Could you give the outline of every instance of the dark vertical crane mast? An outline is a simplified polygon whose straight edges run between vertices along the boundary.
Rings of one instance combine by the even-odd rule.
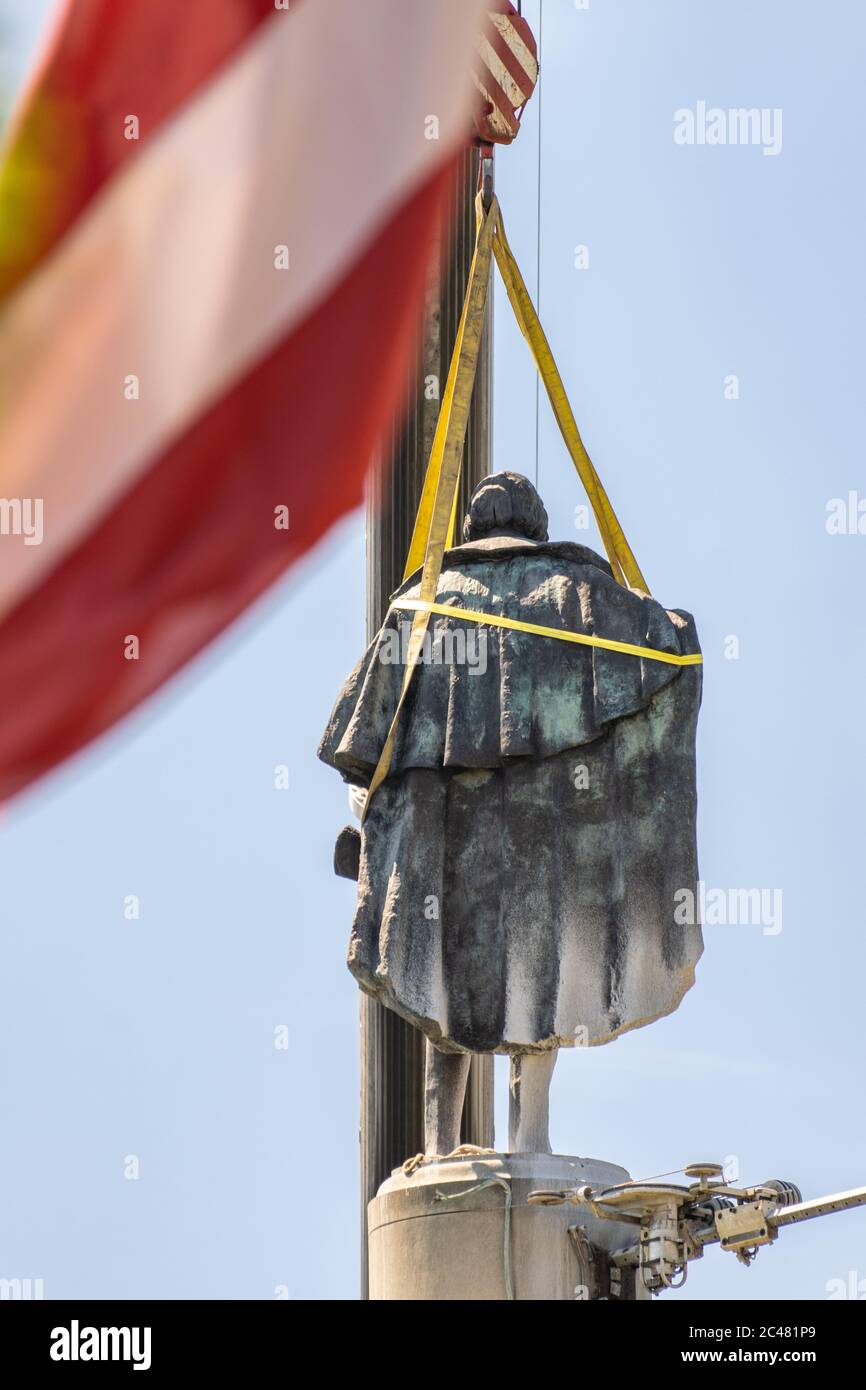
[[[485,23],[479,36],[472,77],[476,86],[475,143],[465,150],[456,173],[450,201],[439,228],[438,248],[431,271],[425,317],[408,370],[404,410],[385,447],[386,456],[369,492],[367,518],[367,638],[380,628],[392,593],[401,582],[467,286],[476,240],[475,199],[480,187],[487,206],[493,194],[493,146],[511,143],[518,133],[523,109],[535,89],[538,76],[537,49],[532,31],[511,0],[488,0]],[[365,1298],[368,1290],[367,1204],[394,1168],[423,1149],[424,1037],[394,1013],[364,995],[361,1006],[361,1107],[362,1291]],[[482,336],[464,450],[457,519],[465,512],[472,489],[490,470],[492,295],[488,295],[485,328]],[[462,1141],[487,1148],[493,1144],[493,1058],[478,1056],[472,1062],[462,1122]]]
[[[456,174],[452,197],[439,230],[438,248],[431,271],[425,318],[409,368],[404,409],[386,445],[386,456],[368,494],[366,548],[367,591],[366,620],[368,641],[381,625],[392,593],[401,582],[465,292],[475,239],[475,198],[479,183],[481,151],[476,146],[465,151]],[[361,996],[361,1108],[360,1121],[362,1261],[362,1297],[367,1295],[366,1206],[392,1169],[423,1148],[423,1107],[425,1040],[421,1033],[370,997]],[[492,296],[481,349],[465,447],[458,516],[465,511],[472,488],[490,469],[491,339]],[[493,1141],[493,1063],[490,1057],[474,1057],[464,1110],[463,1141],[489,1147]]]

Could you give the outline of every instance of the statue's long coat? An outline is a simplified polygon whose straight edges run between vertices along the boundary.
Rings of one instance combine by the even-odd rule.
[[[362,987],[424,1031],[441,1049],[510,1053],[605,1041],[674,1010],[691,984],[703,944],[698,923],[679,924],[678,889],[697,893],[695,738],[702,668],[680,667],[510,630],[472,625],[475,637],[486,633],[486,672],[465,664],[419,665],[403,712],[389,776],[374,795],[363,830],[358,897],[347,962]],[[446,553],[438,601],[683,654],[699,651],[693,618],[617,585],[605,560],[583,546],[532,542],[499,537],[458,547]],[[412,614],[394,609],[341,691],[318,754],[352,783],[368,785],[394,712],[405,667],[394,660],[398,632]],[[434,614],[432,633],[468,625]],[[417,574],[397,593],[418,596]]]

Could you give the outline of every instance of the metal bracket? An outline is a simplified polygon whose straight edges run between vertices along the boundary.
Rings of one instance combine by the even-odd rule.
[[[721,1247],[738,1253],[753,1252],[761,1245],[771,1244],[776,1237],[776,1233],[771,1227],[768,1219],[766,1202],[751,1201],[715,1211],[715,1225]],[[750,1254],[747,1262],[751,1262]]]
[[[703,1256],[704,1247],[717,1242],[747,1266],[755,1258],[759,1246],[773,1244],[781,1227],[866,1205],[866,1187],[804,1202],[795,1183],[773,1179],[748,1187],[736,1187],[725,1182],[720,1164],[699,1163],[679,1170],[694,1181],[686,1185],[650,1180],[625,1182],[608,1188],[578,1187],[530,1192],[529,1204],[572,1204],[584,1207],[596,1218],[640,1225],[638,1240],[614,1252],[599,1265],[611,1270],[610,1296],[614,1297],[614,1270],[619,1270],[618,1279],[633,1277],[638,1268],[644,1285],[654,1294],[683,1284],[690,1262]],[[579,1253],[587,1256],[574,1227],[570,1233]]]
[[[479,179],[482,203],[485,210],[489,210],[494,192],[495,172],[493,146],[482,146],[479,164]]]

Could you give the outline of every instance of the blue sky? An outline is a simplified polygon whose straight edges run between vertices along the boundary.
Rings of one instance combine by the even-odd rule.
[[[699,731],[700,865],[708,887],[781,889],[783,930],[709,925],[697,983],[676,1015],[605,1047],[561,1056],[551,1093],[554,1148],[622,1163],[637,1177],[698,1159],[736,1157],[743,1180],[790,1177],[810,1196],[866,1182],[866,1126],[862,1104],[864,929],[863,840],[864,534],[828,535],[827,503],[865,489],[863,388],[864,224],[862,60],[866,13],[850,3],[795,0],[589,0],[544,0],[542,84],[516,145],[498,155],[498,190],[513,248],[533,288],[537,271],[538,119],[541,110],[541,311],[588,447],[657,597],[695,613],[705,652],[705,695]],[[280,1285],[294,1298],[355,1298],[357,1287],[357,990],[344,962],[354,888],[331,875],[332,838],[347,819],[344,788],[314,753],[335,692],[363,645],[363,522],[357,515],[340,524],[307,562],[140,714],[11,809],[0,832],[3,911],[0,1009],[3,1025],[0,1276],[44,1278],[47,1297],[271,1298]],[[866,1212],[791,1229],[747,1271],[715,1249],[693,1267],[680,1299],[824,1298],[831,1279],[866,1278]],[[494,464],[536,475],[535,371],[496,286]],[[698,105],[782,109],[782,149],[675,144],[674,112]],[[542,398],[537,475],[555,537],[598,542],[574,523],[581,490]],[[0,0],[3,73],[21,75],[47,3]],[[498,1063],[498,1135],[505,1141],[504,1070]],[[274,790],[273,767],[288,764],[290,791]],[[140,920],[124,919],[127,895],[140,897]],[[139,1180],[123,1177],[128,1154],[139,1157]],[[288,1050],[273,1047],[279,1025],[289,1028]],[[588,247],[589,268],[574,268],[578,245]],[[739,399],[725,399],[729,376],[739,378]]]

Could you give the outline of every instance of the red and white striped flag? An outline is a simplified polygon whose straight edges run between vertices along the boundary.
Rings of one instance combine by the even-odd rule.
[[[401,388],[405,355],[420,307],[434,221],[457,152],[467,139],[473,105],[472,56],[485,7],[480,0],[66,0],[9,135],[0,186],[0,800],[15,793],[125,715],[227,625],[360,498],[364,473]]]

